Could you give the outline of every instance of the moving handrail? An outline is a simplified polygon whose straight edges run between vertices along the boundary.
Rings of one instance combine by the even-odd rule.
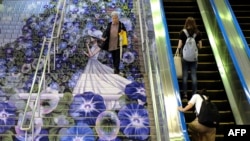
[[[250,109],[247,97],[246,91],[249,91],[246,86],[249,83],[245,83],[245,86],[241,83],[244,79],[250,76],[242,77],[242,69],[239,63],[246,62],[244,63],[248,64],[242,67],[246,67],[249,65],[249,61],[247,56],[244,50],[241,46],[243,45],[236,29],[235,28],[234,22],[231,21],[233,16],[230,12],[224,0],[197,0],[202,17],[211,46],[221,77],[230,105],[233,105],[233,108],[231,108],[237,124],[243,124],[250,123],[250,118],[249,114],[245,111]],[[241,59],[245,58],[247,61],[242,61],[242,62],[237,59]],[[239,56],[239,53],[242,53],[239,58],[237,58],[237,53]]]
[[[38,107],[40,103],[40,98],[43,84],[45,83],[45,76],[47,68],[49,73],[50,71],[49,72],[50,65],[49,67],[51,47],[54,40],[54,39],[59,37],[60,31],[61,30],[57,30],[57,36],[53,36],[54,34],[57,22],[58,15],[60,14],[60,6],[57,7],[57,12],[55,17],[55,21],[54,22],[51,36],[48,38],[45,37],[44,36],[42,45],[41,50],[36,68],[33,79],[26,105],[21,122],[21,126],[20,129],[23,130],[30,130],[32,127],[32,137],[35,137],[33,136],[34,126],[34,120],[36,112],[38,112],[39,117],[40,115],[40,108]],[[28,115],[28,111],[31,103],[34,98],[32,95],[35,87],[35,83],[38,78],[38,72],[40,69],[40,68],[44,69],[42,71],[41,77],[38,84],[38,91],[36,96],[35,97],[35,102],[33,106],[31,111],[31,115]],[[59,26],[60,28],[63,21],[64,15],[63,13],[60,17],[59,21],[60,21]],[[44,49],[47,44],[48,44],[48,50],[46,56],[43,55],[44,51]],[[66,0],[63,0],[64,4],[62,11],[64,11],[65,7]],[[25,126],[25,123],[27,119],[29,119],[29,123],[27,125],[29,126]],[[62,0],[58,2],[58,5],[60,5],[62,1]],[[40,65],[43,64],[43,66]]]
[[[249,54],[246,50],[246,45],[247,47],[249,46],[245,44],[244,39],[246,38],[240,36],[239,32],[235,26],[236,21],[233,20],[236,18],[231,18],[234,16],[229,9],[230,5],[229,7],[227,0],[210,0],[211,4],[212,4],[215,15],[219,24],[220,30],[221,30],[227,46],[227,49],[229,53],[239,78],[241,84],[244,90],[244,92],[248,101],[249,104],[250,102],[250,75],[248,70],[250,67],[250,63],[248,55]],[[224,17],[227,16],[227,18]]]
[[[245,46],[243,46],[248,57],[250,60],[250,49],[247,42],[245,37],[242,31],[242,29],[241,29],[236,17],[234,13],[228,0],[225,0],[225,4],[227,5],[229,11],[232,16],[232,19],[234,20],[232,20],[235,27],[238,33],[240,38],[241,38],[244,45]]]

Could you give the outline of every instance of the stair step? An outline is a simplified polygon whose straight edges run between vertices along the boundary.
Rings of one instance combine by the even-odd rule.
[[[70,106],[72,103],[72,99],[75,94],[84,92],[82,87],[71,88],[69,81],[75,72],[80,69],[84,69],[84,64],[81,62],[88,60],[82,56],[81,52],[77,52],[68,58],[71,62],[63,61],[65,66],[56,68],[56,70],[53,70],[53,61],[51,61],[51,72],[46,74],[46,83],[50,83],[52,81],[59,84],[59,87],[62,87],[62,91],[67,90],[67,97],[64,92],[60,93],[60,105],[55,105],[53,112],[43,115],[42,119],[35,117],[38,120],[43,120],[44,125],[42,127],[45,131],[39,134],[47,136],[46,138],[51,138],[48,140],[59,140],[59,129],[67,130],[70,128],[84,128],[75,124],[77,123],[69,114]],[[0,19],[4,18],[5,20],[0,20],[0,26],[3,31],[0,35],[0,45],[10,44],[14,46],[14,43],[9,43],[15,34],[15,39],[22,36],[21,28],[26,23],[18,21],[29,17],[33,12],[36,17],[39,10],[45,10],[45,8],[36,8],[32,11],[27,11],[34,6],[38,6],[43,7],[43,4],[49,4],[49,6],[53,6],[53,2],[50,4],[45,2],[45,1],[49,2],[51,0],[4,0],[4,3],[10,7],[14,7],[14,11],[0,11]],[[24,74],[18,69],[16,73],[21,72],[21,78],[18,82],[11,78],[9,82],[4,80],[0,82],[1,87],[0,91],[5,90],[12,94],[7,94],[0,98],[2,100],[6,101],[16,90],[22,98],[13,100],[12,101],[15,105],[20,106],[17,113],[22,113],[25,107],[26,106],[20,107],[26,104],[28,96],[25,92],[21,93],[20,91],[29,91],[27,90],[23,90],[23,85],[27,85],[29,88],[30,83],[26,84],[26,82],[32,78],[34,73],[34,69],[30,70],[30,72]],[[102,86],[100,92],[104,99],[106,109],[97,109],[102,111],[107,110],[118,113],[122,106],[118,107],[120,96],[124,96],[124,86],[121,89],[110,87],[106,84],[101,86],[105,82],[100,80],[96,81],[85,79],[85,86],[88,86],[92,83],[98,90]],[[138,38],[138,42],[133,44],[131,50],[136,52],[138,56],[135,57],[136,61],[135,67],[130,67],[130,64],[124,63],[125,69],[122,70],[128,78],[138,80],[138,82],[146,82],[147,77],[144,77],[145,73],[143,55],[142,55],[140,38]],[[153,105],[148,86],[145,89],[147,97],[147,102],[143,108],[148,112],[149,116],[148,117],[145,111],[145,115],[140,117],[148,118],[150,124],[144,127],[149,128],[150,132],[147,140],[156,140],[156,131]],[[50,106],[53,100],[57,100],[58,97],[48,100],[46,95],[42,95],[40,100],[42,107],[40,107],[44,113],[46,108],[51,108]],[[24,135],[22,131],[15,131],[15,126],[14,126],[4,134],[0,134],[0,140],[5,140],[4,136],[13,137],[14,140],[18,136],[17,133]],[[107,77],[115,77],[114,81],[109,81],[109,83],[116,84],[117,87],[121,86],[118,81],[122,78],[127,80],[127,84],[131,81],[125,78],[125,76],[116,77],[118,75],[111,74]],[[59,124],[55,123],[55,120],[62,120],[56,117],[61,114],[64,115],[66,119],[69,119],[69,125]],[[120,131],[118,137],[122,140],[134,140],[129,138]],[[98,141],[98,136],[94,126],[90,125],[93,135]],[[73,133],[67,136],[81,136],[85,133]],[[16,7],[21,3],[25,5],[22,9]],[[20,118],[19,119],[18,114],[14,117],[17,124]],[[32,59],[38,58],[39,53],[36,52]],[[32,97],[31,103],[33,103],[35,98],[36,92]],[[21,15],[16,11],[22,12],[22,10],[27,10]],[[12,16],[8,20],[6,22],[6,15]],[[63,55],[59,53],[55,55],[59,58]],[[6,69],[6,76],[13,74],[8,72]],[[51,133],[49,129],[55,130],[55,133]],[[7,66],[12,66],[13,64],[8,62]],[[90,116],[86,118],[96,118],[96,116]],[[22,85],[21,87],[13,86],[18,84]],[[128,119],[128,117],[120,117],[118,118]],[[41,77],[41,72],[38,72],[38,76]],[[20,55],[16,51],[14,55]],[[135,109],[140,113],[141,109]],[[53,92],[49,97],[52,95],[57,96]],[[76,64],[77,66],[67,67]],[[17,37],[16,33],[21,33]],[[132,100],[134,104],[137,100]],[[73,96],[71,93],[72,88],[73,90]],[[15,63],[19,61],[23,61],[18,59]],[[28,140],[23,138],[19,140]],[[122,90],[123,93],[118,93],[117,91],[121,92]],[[96,100],[97,103],[102,101]],[[26,52],[23,48],[22,52]],[[137,114],[135,118],[139,118]],[[25,6],[30,6],[29,9]],[[133,24],[133,25],[140,26],[137,24]],[[33,109],[33,106],[28,107]],[[6,108],[6,111],[11,110]],[[17,24],[19,28],[15,27]],[[5,39],[1,40],[3,36]],[[41,14],[43,17],[45,14]],[[82,83],[80,79],[79,83]],[[91,88],[86,90],[92,90]],[[132,102],[131,98],[129,102]],[[141,101],[140,104],[144,104]],[[143,136],[138,134],[137,136]],[[132,111],[127,110],[131,113]],[[0,59],[4,56],[2,55]],[[124,102],[123,104],[128,104]],[[106,103],[111,103],[110,105]],[[15,45],[14,47],[19,45]],[[125,83],[121,84],[125,85]],[[17,17],[19,18],[12,18]]]

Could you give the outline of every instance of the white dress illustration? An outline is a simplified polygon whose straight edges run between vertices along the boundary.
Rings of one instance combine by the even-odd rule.
[[[94,55],[90,57],[88,61],[84,71],[81,75],[73,91],[73,95],[85,93],[83,92],[93,92],[100,95],[104,98],[107,109],[115,109],[120,108],[120,107],[117,101],[120,97],[120,96],[124,95],[124,90],[126,85],[131,83],[131,81],[117,74],[114,74],[114,70],[108,66],[98,61],[98,58],[99,52]],[[94,43],[90,49],[91,53],[92,52],[99,48],[97,44],[98,43]]]

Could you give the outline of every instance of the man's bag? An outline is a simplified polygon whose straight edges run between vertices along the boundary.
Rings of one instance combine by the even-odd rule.
[[[198,117],[199,124],[200,123],[208,127],[217,127],[219,123],[219,112],[217,106],[209,100],[206,100],[200,93],[200,95],[202,98],[203,99],[200,111]]]
[[[179,49],[178,47],[174,56],[174,61],[175,67],[177,78],[180,78],[178,79],[182,78],[182,60],[181,55]]]
[[[196,35],[194,32],[193,36],[190,36],[187,30],[185,29],[183,29],[184,32],[187,37],[185,44],[183,48],[183,59],[190,62],[198,61],[198,50],[197,45],[195,39]]]

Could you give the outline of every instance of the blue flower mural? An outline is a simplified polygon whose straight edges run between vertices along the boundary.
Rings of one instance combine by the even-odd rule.
[[[16,107],[9,103],[4,102],[0,102],[0,125],[4,125],[5,126],[0,126],[0,132],[1,134],[5,132],[5,131],[9,129],[15,125]]]
[[[75,95],[73,101],[70,106],[69,114],[76,120],[78,121],[82,121],[88,124],[89,125],[95,125],[96,119],[98,115],[102,112],[106,110],[106,106],[105,106],[103,98],[99,95],[92,92],[85,92],[82,94]]]
[[[143,83],[135,82],[132,83],[126,86],[125,91],[125,93],[130,99],[135,100],[139,100],[139,102],[143,104],[146,103],[146,97],[145,88]]]
[[[125,52],[123,55],[123,60],[124,62],[129,64],[134,62],[135,58],[134,54],[131,52]]]
[[[123,140],[117,137],[116,139],[111,140],[99,139],[96,141],[121,141]]]
[[[60,141],[95,141],[95,138],[93,130],[89,127],[89,125],[82,122],[78,122],[76,126],[68,128],[69,129],[64,130],[62,129],[60,133]]]
[[[128,138],[133,140],[140,141],[146,140],[149,136],[150,130],[149,125],[149,121],[148,112],[144,107],[144,106],[133,103],[132,104],[128,104],[121,109],[118,114],[120,120],[121,125],[120,123],[121,130]],[[137,136],[138,135],[140,136]]]
[[[30,140],[39,141],[45,141],[49,140],[49,134],[56,134],[52,131],[59,132],[62,136],[55,139],[62,141],[90,141],[94,140],[103,141],[110,140],[108,141],[135,140],[147,140],[149,132],[147,111],[143,106],[146,102],[145,90],[139,66],[138,53],[133,44],[137,37],[134,31],[136,22],[136,16],[133,12],[133,0],[75,0],[67,2],[67,9],[61,29],[61,36],[57,43],[57,47],[49,52],[47,44],[42,55],[51,54],[50,67],[51,72],[46,74],[44,84],[54,90],[57,90],[62,96],[57,108],[50,112],[42,115],[44,119],[44,125],[51,125],[43,129],[39,129],[39,134],[43,134],[43,136],[36,135],[34,139],[29,138]],[[15,124],[15,118],[24,110],[26,99],[20,99],[19,94],[30,92],[35,70],[38,64],[40,64],[38,75],[40,77],[44,62],[38,62],[42,46],[43,38],[52,36],[52,26],[55,21],[58,22],[59,18],[55,18],[56,11],[58,0],[51,0],[50,3],[42,6],[43,12],[38,14],[32,14],[21,20],[23,24],[20,28],[21,33],[14,41],[1,46],[0,51],[0,85],[4,85],[0,91],[0,95],[5,98],[0,101],[0,133],[12,134],[16,134],[14,140],[19,141],[25,140],[23,135],[25,132],[19,129],[12,130]],[[109,13],[114,10],[119,11],[121,15],[121,20],[125,25],[128,31],[128,47],[124,49],[123,60],[120,67],[125,77],[133,82],[126,87],[124,92],[130,101],[123,104],[129,104],[122,108],[107,112],[103,97],[98,94],[91,92],[85,92],[72,96],[72,92],[88,61],[88,57],[82,54],[87,48],[83,46],[86,40],[85,37],[88,30],[104,30],[106,25],[111,19]],[[112,67],[112,57],[110,53],[103,51],[98,55],[98,60],[107,66]],[[51,126],[73,126],[72,128],[59,127],[55,129]],[[100,125],[112,125],[112,127],[104,128]],[[137,101],[136,105],[130,105],[131,101]],[[43,101],[43,105],[50,104],[48,101]],[[55,58],[52,57],[55,50],[56,52]],[[5,88],[5,86],[13,86],[12,88]],[[64,93],[69,93],[73,98],[69,96]],[[35,85],[39,83],[37,78]],[[93,131],[95,128],[98,132]],[[38,91],[35,88],[34,92]],[[138,134],[140,136],[133,136]]]

